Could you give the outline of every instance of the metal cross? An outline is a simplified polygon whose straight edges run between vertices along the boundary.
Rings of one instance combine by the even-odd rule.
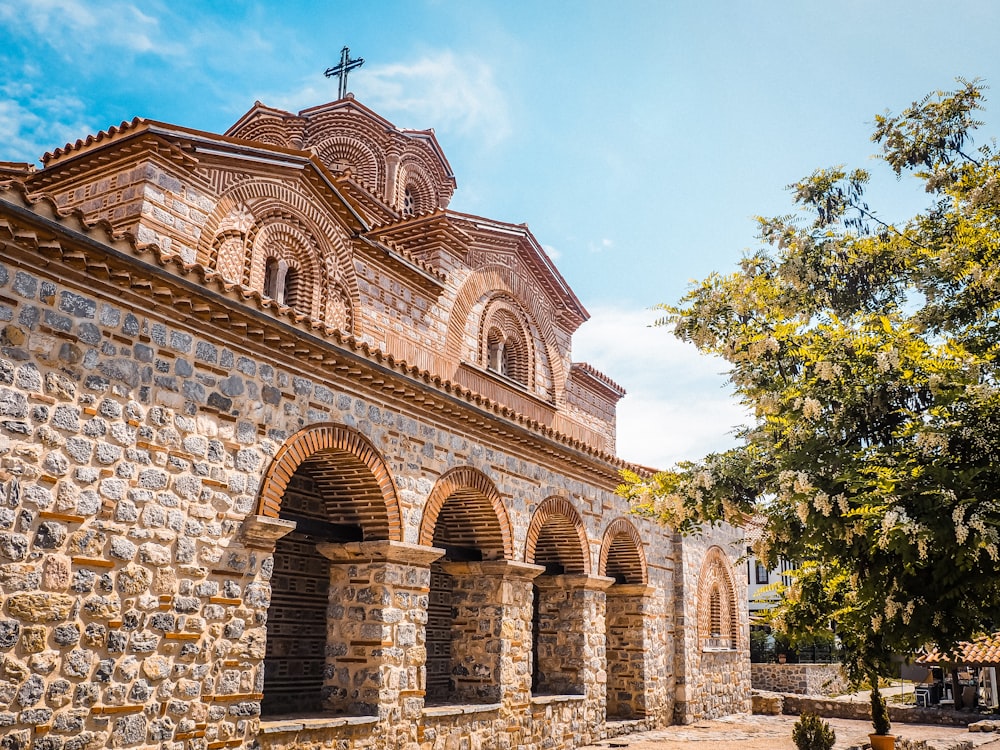
[[[330,68],[325,71],[325,77],[331,77],[335,76],[339,78],[338,95],[338,99],[342,99],[346,96],[347,90],[347,73],[352,70],[359,67],[364,63],[364,59],[360,58],[353,60],[349,60],[349,49],[346,45],[342,50],[340,64]]]

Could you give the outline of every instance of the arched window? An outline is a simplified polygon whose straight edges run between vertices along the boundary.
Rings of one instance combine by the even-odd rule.
[[[717,587],[712,590],[710,597],[710,636],[713,638],[722,638],[722,605],[720,592]]]
[[[525,387],[530,387],[532,382],[532,372],[531,351],[528,344],[526,327],[519,314],[507,299],[497,299],[489,306],[484,314],[481,362],[486,369],[503,376]]]
[[[487,340],[487,358],[486,367],[492,371],[500,373],[502,372],[504,356],[504,346],[502,333],[495,328],[490,330]]]
[[[702,569],[698,593],[698,629],[701,648],[705,651],[722,651],[737,650],[739,646],[739,621],[736,592],[730,564],[724,552],[719,547],[712,547],[707,554]]]
[[[410,187],[407,187],[404,192],[403,207],[403,215],[406,217],[412,217],[416,212],[416,202],[413,191]]]

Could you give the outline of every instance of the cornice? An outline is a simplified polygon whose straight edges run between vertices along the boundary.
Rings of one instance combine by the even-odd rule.
[[[588,363],[584,362],[575,362],[571,364],[571,373],[575,374],[579,373],[591,388],[607,395],[613,396],[616,401],[626,395],[625,389],[603,373],[598,370]]]
[[[479,243],[501,247],[514,251],[526,262],[533,276],[554,300],[558,321],[572,333],[589,318],[589,313],[564,279],[529,229],[526,224],[513,224],[447,210],[445,214],[465,233]]]

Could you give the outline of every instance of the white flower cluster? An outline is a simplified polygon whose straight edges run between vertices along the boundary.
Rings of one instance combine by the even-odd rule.
[[[904,507],[895,504],[882,518],[878,544],[879,548],[887,549],[895,534],[917,545],[918,553],[922,559],[926,557],[926,540],[923,534],[923,527],[916,521],[910,518]]]
[[[816,509],[825,516],[828,517],[832,511],[833,505],[828,494],[821,491],[814,496],[813,504]]]
[[[765,338],[759,338],[751,342],[748,348],[748,354],[753,359],[758,359],[763,355],[777,353],[780,347],[778,341],[772,336]]]
[[[964,544],[968,536],[969,528],[964,519],[966,508],[965,506],[960,505],[955,507],[952,513],[952,518],[956,534],[956,541],[959,545]]]
[[[948,453],[949,437],[946,433],[926,431],[921,431],[916,435],[915,442],[919,451],[928,457],[939,456]]]
[[[814,370],[817,377],[822,380],[830,382],[840,377],[843,373],[843,367],[839,364],[833,363],[826,360],[818,361],[814,366]]]
[[[876,363],[879,371],[885,373],[898,368],[900,360],[898,351],[893,348],[888,350],[879,352],[876,356]]]
[[[810,419],[819,419],[822,415],[822,410],[820,402],[816,399],[807,396],[803,401],[802,406],[802,413],[805,418]]]

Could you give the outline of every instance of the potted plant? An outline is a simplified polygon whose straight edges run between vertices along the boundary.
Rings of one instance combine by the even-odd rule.
[[[895,750],[895,737],[889,733],[891,728],[887,705],[878,688],[878,677],[874,673],[870,676],[871,684],[871,714],[874,733],[868,735],[872,750]]]
[[[792,738],[798,750],[831,750],[835,744],[836,738],[835,734],[828,723],[815,714],[809,713],[803,713],[793,727]]]

